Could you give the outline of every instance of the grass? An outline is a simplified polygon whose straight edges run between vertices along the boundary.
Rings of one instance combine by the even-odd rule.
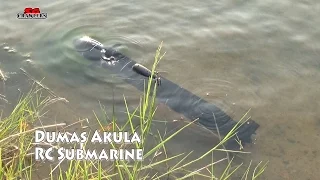
[[[47,175],[48,179],[70,180],[77,179],[128,179],[132,180],[143,179],[209,179],[215,179],[226,180],[231,178],[243,165],[241,164],[233,167],[233,159],[228,156],[217,161],[212,160],[212,162],[198,169],[194,170],[187,169],[189,166],[211,156],[215,151],[236,152],[224,149],[224,143],[234,136],[239,127],[247,121],[242,118],[230,132],[226,136],[222,138],[218,144],[198,158],[191,160],[187,160],[191,152],[170,156],[167,154],[167,142],[187,127],[195,123],[193,121],[188,123],[183,127],[167,137],[164,138],[159,131],[154,135],[151,131],[151,127],[157,107],[155,101],[156,84],[151,83],[152,79],[150,77],[138,107],[131,112],[124,97],[127,110],[127,120],[125,124],[121,125],[117,124],[117,118],[114,114],[114,109],[107,125],[102,124],[102,120],[95,116],[102,131],[103,130],[138,132],[142,141],[133,145],[123,144],[109,144],[113,148],[135,148],[144,150],[144,161],[116,161],[104,163],[97,161],[63,161],[55,165],[50,167],[51,171]],[[33,139],[34,131],[38,129],[46,130],[60,127],[65,130],[68,126],[61,124],[44,125],[33,127],[35,124],[39,123],[51,104],[64,99],[54,96],[43,96],[42,92],[47,89],[39,82],[35,80],[35,84],[28,94],[21,97],[17,104],[10,114],[0,120],[0,180],[5,179],[14,179],[18,177],[29,180],[34,179],[39,171],[39,162],[34,161],[33,147],[46,144],[34,144]],[[249,179],[256,180],[265,170],[268,164],[260,162],[252,171],[252,163],[250,162],[241,179]],[[154,64],[152,68],[153,75],[157,65],[165,54],[161,54],[162,43],[156,52]],[[218,174],[215,171],[215,166],[220,165],[225,161],[227,165],[222,173]],[[150,138],[157,142],[150,149]],[[159,159],[160,155],[165,157]],[[75,123],[82,123],[84,120]],[[56,146],[48,144],[54,148]],[[106,112],[103,113],[108,117]],[[89,146],[87,143],[84,147]]]

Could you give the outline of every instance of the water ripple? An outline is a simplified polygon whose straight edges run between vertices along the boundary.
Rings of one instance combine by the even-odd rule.
[[[105,96],[105,94],[110,94],[115,87],[117,92],[118,90],[125,91],[129,89],[120,78],[112,78],[100,68],[92,68],[91,65],[94,65],[90,61],[83,59],[74,49],[72,43],[74,39],[84,36],[89,36],[97,40],[102,43],[107,47],[116,44],[121,44],[118,49],[119,51],[128,56],[136,59],[140,62],[144,62],[149,60],[144,59],[145,48],[141,41],[132,36],[122,35],[107,31],[112,28],[108,28],[108,24],[101,25],[87,24],[79,26],[79,21],[82,21],[83,16],[75,16],[67,19],[61,20],[54,25],[42,34],[39,39],[41,39],[39,46],[42,50],[36,53],[37,59],[35,63],[39,66],[46,69],[46,72],[51,76],[55,76],[67,85],[67,86],[78,89],[80,93],[86,96],[107,101],[111,100],[109,96]],[[87,14],[85,19],[97,19],[96,15]],[[96,87],[96,90],[86,85],[89,84]],[[115,97],[123,100],[122,94],[119,96]],[[99,91],[103,88],[103,92]]]

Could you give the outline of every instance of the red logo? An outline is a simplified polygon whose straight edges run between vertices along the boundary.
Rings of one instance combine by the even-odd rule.
[[[32,13],[36,14],[40,14],[40,8],[31,8],[29,7],[24,9],[24,14],[28,14]]]
[[[18,19],[46,19],[47,17],[47,13],[44,13],[39,10],[41,9],[37,7],[35,8],[34,8],[29,7],[25,8],[23,13],[18,13],[17,16]]]

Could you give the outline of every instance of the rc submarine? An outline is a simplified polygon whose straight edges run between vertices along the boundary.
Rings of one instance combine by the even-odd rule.
[[[158,102],[163,103],[176,112],[181,114],[191,120],[198,120],[195,122],[209,129],[223,137],[227,135],[230,131],[237,123],[237,121],[233,120],[230,116],[214,104],[207,101],[175,83],[156,73],[153,76],[154,81],[158,86],[156,90],[156,97]],[[116,50],[115,46],[109,47],[105,47],[102,43],[87,36],[83,36],[74,40],[73,43],[75,50],[82,55],[86,60],[98,63],[110,73],[115,74],[120,77],[126,82],[139,90],[144,91],[146,86],[145,85],[146,80],[151,76],[151,71],[142,65],[140,64]],[[241,146],[247,143],[252,143],[252,135],[256,134],[256,130],[260,127],[255,121],[249,119],[238,128],[235,136],[228,140],[225,146],[233,149]]]

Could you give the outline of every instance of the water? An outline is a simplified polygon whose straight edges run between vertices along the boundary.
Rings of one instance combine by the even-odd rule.
[[[121,42],[121,51],[133,59],[151,68],[156,47],[163,41],[166,54],[159,67],[164,76],[191,91],[218,105],[237,120],[251,107],[251,117],[262,126],[258,130],[256,145],[247,147],[252,153],[242,159],[248,164],[251,159],[255,162],[270,160],[270,165],[264,175],[264,179],[318,179],[320,173],[317,169],[320,161],[320,130],[319,108],[320,90],[320,60],[320,18],[320,4],[316,1],[236,1],[232,0],[222,1],[138,1],[119,2],[115,1],[45,1],[35,0],[27,2],[7,1],[2,0],[0,6],[1,20],[0,18],[1,69],[10,76],[4,93],[7,99],[15,99],[19,94],[18,90],[28,84],[18,68],[22,67],[39,79],[45,78],[43,82],[55,92],[71,101],[67,108],[57,107],[60,121],[75,122],[74,112],[78,117],[92,117],[92,110],[99,110],[98,100],[109,109],[114,102],[119,111],[124,110],[123,93],[132,107],[139,103],[139,92],[117,79],[107,79],[102,71],[96,71],[77,59],[71,48],[71,39],[78,36],[89,35],[108,45]],[[199,155],[213,145],[212,137],[195,128],[191,128],[169,143],[172,153],[193,150]],[[21,12],[28,6],[34,6],[49,14],[47,20],[16,20],[16,13]],[[158,118],[170,121],[180,117],[162,106],[157,114]],[[4,47],[14,48],[17,52],[9,52]],[[204,165],[198,164],[198,168]]]

